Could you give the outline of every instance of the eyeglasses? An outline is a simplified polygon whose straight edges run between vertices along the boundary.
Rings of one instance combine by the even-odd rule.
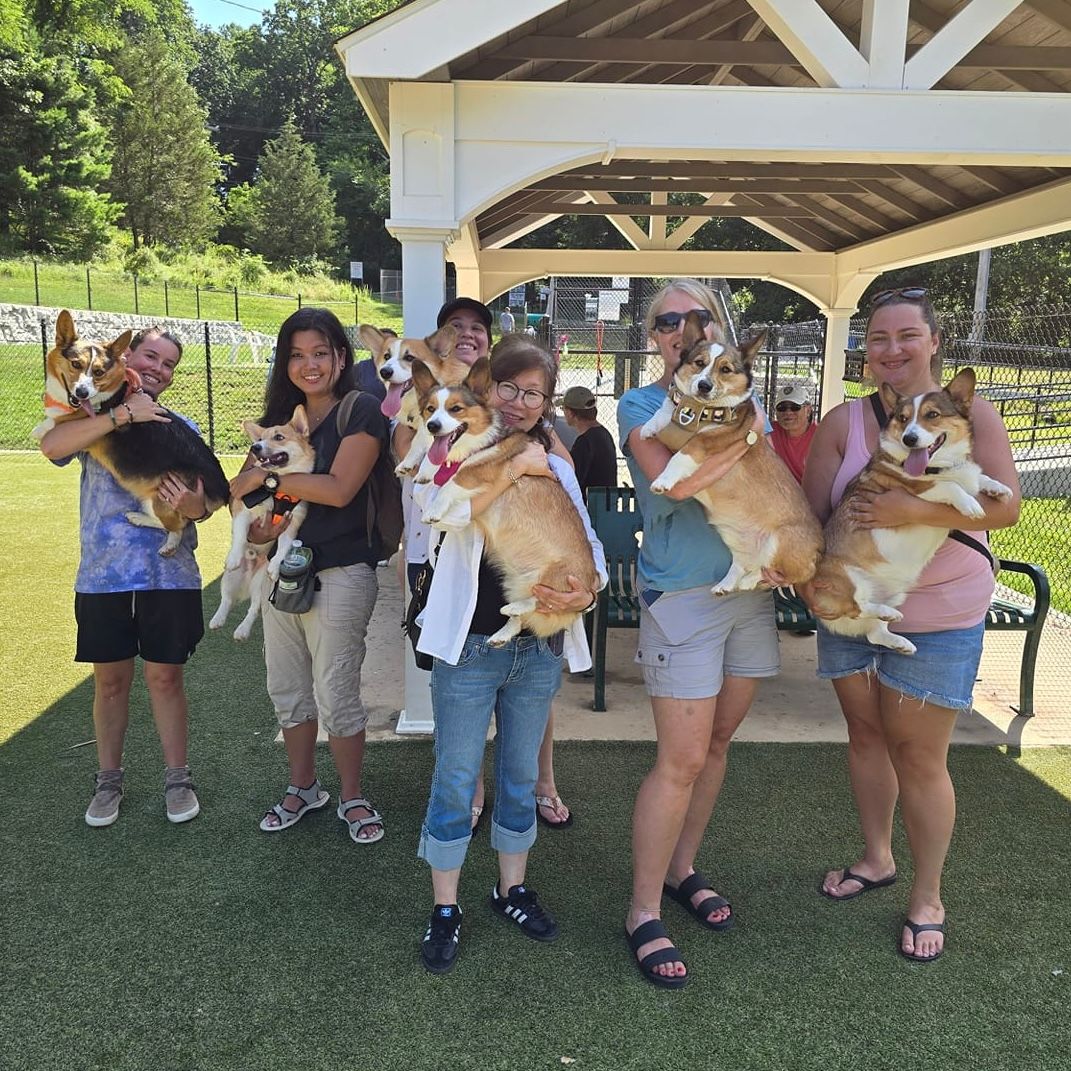
[[[653,326],[656,333],[669,334],[678,330],[685,319],[691,312],[697,314],[700,326],[704,329],[712,323],[714,316],[710,310],[703,308],[690,309],[688,313],[672,312],[656,315],[653,320]]]
[[[875,309],[897,298],[901,298],[911,301],[918,301],[924,299],[927,293],[927,289],[919,287],[904,287],[884,290],[875,295],[870,302],[870,310]]]
[[[538,410],[545,407],[549,396],[541,391],[534,389],[527,389],[522,391],[520,387],[511,381],[501,381],[496,383],[496,390],[499,397],[504,401],[512,401],[520,395],[524,408],[531,410]]]
[[[802,407],[800,404],[791,402],[782,402],[776,405],[776,412],[781,413],[790,412],[796,412],[800,411]]]

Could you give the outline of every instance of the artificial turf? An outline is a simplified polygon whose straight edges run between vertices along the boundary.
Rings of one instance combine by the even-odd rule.
[[[375,846],[354,846],[329,807],[280,835],[261,835],[255,824],[286,778],[257,649],[212,635],[199,650],[189,671],[194,768],[205,813],[186,826],[169,826],[163,815],[161,762],[142,687],[136,688],[127,750],[128,794],[116,826],[91,830],[81,821],[95,762],[90,736],[91,685],[70,662],[73,473],[55,473],[37,458],[0,458],[6,713],[0,727],[0,955],[0,1067],[5,1071],[202,1071],[469,1068],[710,1068],[743,1069],[1067,1069],[1071,994],[1071,749],[1029,751],[1015,757],[999,749],[955,748],[951,759],[961,812],[947,870],[948,952],[931,966],[908,964],[894,953],[911,873],[907,849],[897,830],[900,883],[846,904],[832,903],[815,893],[821,871],[854,860],[858,845],[841,746],[738,745],[701,864],[733,903],[738,925],[726,935],[707,933],[670,902],[664,916],[694,975],[683,993],[661,993],[638,978],[620,933],[629,884],[629,819],[634,790],[653,759],[652,746],[634,743],[561,743],[556,750],[557,779],[579,819],[569,832],[542,832],[531,857],[530,881],[561,921],[562,937],[549,947],[528,940],[492,914],[485,901],[495,876],[485,828],[476,838],[462,882],[463,942],[458,968],[446,978],[427,975],[418,964],[418,945],[430,905],[429,876],[414,854],[432,766],[430,741],[372,745],[367,759],[366,789],[387,818],[387,837]],[[224,535],[205,525],[206,561],[220,561]],[[326,761],[323,779],[333,794],[338,785]]]

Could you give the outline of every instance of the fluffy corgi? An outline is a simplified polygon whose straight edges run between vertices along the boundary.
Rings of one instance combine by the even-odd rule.
[[[681,360],[662,408],[641,428],[641,438],[657,438],[676,452],[651,486],[653,493],[664,494],[699,467],[704,460],[725,450],[730,444],[743,440],[751,447],[725,476],[695,496],[734,557],[729,572],[711,591],[716,595],[756,588],[761,583],[763,567],[780,572],[790,586],[812,579],[822,547],[822,531],[801,489],[785,465],[752,429],[756,411],[752,398],[752,361],[764,338],[764,332],[738,349],[726,341],[723,330],[713,342],[706,339],[697,314],[688,313],[682,337]]]
[[[506,601],[500,612],[510,620],[488,640],[492,646],[502,646],[524,629],[544,638],[572,625],[577,613],[538,613],[532,586],[539,584],[564,591],[569,590],[568,575],[576,576],[585,587],[595,590],[600,584],[585,528],[569,495],[554,478],[524,476],[513,481],[509,489],[473,520],[484,536],[487,555],[501,575]],[[454,503],[475,497],[532,441],[525,433],[508,432],[498,413],[487,404],[492,387],[489,359],[480,357],[459,386],[441,386],[432,373],[419,362],[414,365],[413,380],[419,394],[422,418],[432,441],[427,461],[436,471],[432,478],[423,468],[417,482],[433,481],[441,485],[427,521],[434,523]]]
[[[924,568],[947,537],[949,529],[917,525],[863,530],[854,526],[850,517],[852,495],[859,489],[877,493],[897,487],[926,500],[951,505],[967,517],[980,518],[985,512],[977,498],[980,493],[1004,500],[1012,495],[1011,489],[985,475],[971,457],[972,431],[970,412],[975,390],[975,372],[965,367],[941,390],[914,397],[901,397],[887,383],[881,387],[881,398],[890,416],[871,461],[848,487],[826,526],[826,552],[819,563],[814,582],[813,610],[831,632],[852,636],[865,636],[869,642],[912,655],[917,649],[908,639],[889,631],[889,624],[903,619],[898,609]]]
[[[128,330],[109,343],[78,339],[69,310],[62,310],[57,318],[56,343],[47,355],[45,364],[46,384],[44,399],[45,419],[34,428],[32,434],[38,441],[58,423],[83,416],[94,416],[116,395],[124,396],[126,388],[140,386],[134,373],[127,370],[123,356],[132,338],[132,332]]]
[[[165,530],[166,536],[159,552],[164,557],[175,553],[189,520],[158,497],[158,489],[168,472],[175,472],[190,488],[202,479],[207,509],[213,511],[229,500],[228,482],[215,455],[192,428],[178,415],[169,413],[170,421],[125,424],[86,448],[123,488],[142,501],[142,509],[126,514],[131,524]],[[129,330],[108,344],[79,339],[70,313],[65,309],[57,318],[56,344],[46,357],[46,418],[33,432],[40,439],[60,421],[107,412],[121,404],[128,391],[140,390],[140,378],[125,365],[123,354],[131,337]]]
[[[412,388],[413,364],[419,359],[439,383],[456,384],[464,380],[469,370],[466,364],[452,355],[457,333],[455,328],[447,324],[425,339],[402,339],[389,329],[380,330],[366,323],[358,326],[358,336],[370,351],[377,370],[387,387],[387,396],[381,404],[381,412],[389,419],[397,419],[417,432],[407,454],[395,469],[397,476],[410,476],[416,472],[430,445],[430,440],[419,418],[419,407],[416,393]]]
[[[240,497],[231,502],[232,526],[232,540],[225,567],[225,576],[242,571],[249,551],[258,547],[248,542],[249,527],[254,521],[286,512],[290,512],[290,523],[278,538],[276,551],[267,562],[265,570],[267,577],[273,581],[278,577],[279,565],[298,536],[308,510],[308,503],[266,494],[262,500],[249,507]],[[315,465],[315,451],[309,441],[309,424],[304,406],[298,405],[288,423],[272,427],[262,427],[251,421],[243,422],[243,429],[252,441],[251,450],[259,466],[279,475],[312,472]],[[230,605],[224,590],[224,600],[217,615]],[[227,617],[224,611],[217,626],[221,626]]]

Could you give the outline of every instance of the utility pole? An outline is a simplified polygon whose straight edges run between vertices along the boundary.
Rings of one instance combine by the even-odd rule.
[[[988,291],[992,251],[990,247],[979,250],[976,278],[973,319],[970,340],[974,343],[980,343],[984,341]]]

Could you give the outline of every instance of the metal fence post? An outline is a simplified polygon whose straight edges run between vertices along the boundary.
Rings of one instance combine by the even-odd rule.
[[[211,341],[210,322],[204,321],[206,382],[208,415],[208,435],[210,448],[215,451],[214,422],[214,406],[211,357]]]
[[[33,261],[34,289],[35,295],[35,306],[40,306],[40,297],[38,271],[38,263],[35,258]]]
[[[90,274],[90,269],[87,265],[86,272],[87,307],[90,312],[93,308],[92,303],[92,296]]]
[[[302,307],[302,297],[300,293],[296,294],[297,300],[297,307],[299,311]]]
[[[133,291],[135,310],[135,315],[139,314],[138,276],[135,272],[133,276]]]
[[[43,371],[47,378],[47,356],[49,349],[48,340],[47,321],[43,316],[40,320]]]
[[[168,281],[165,279],[163,283],[165,310],[165,316],[170,317],[169,302]]]
[[[236,322],[240,322],[239,307],[239,298],[237,285],[233,286],[234,306],[234,318]]]
[[[200,295],[200,289],[199,284],[195,284],[195,293],[196,315],[197,320],[201,318]]]
[[[354,291],[354,325],[359,325],[359,315],[358,292],[355,286]]]

